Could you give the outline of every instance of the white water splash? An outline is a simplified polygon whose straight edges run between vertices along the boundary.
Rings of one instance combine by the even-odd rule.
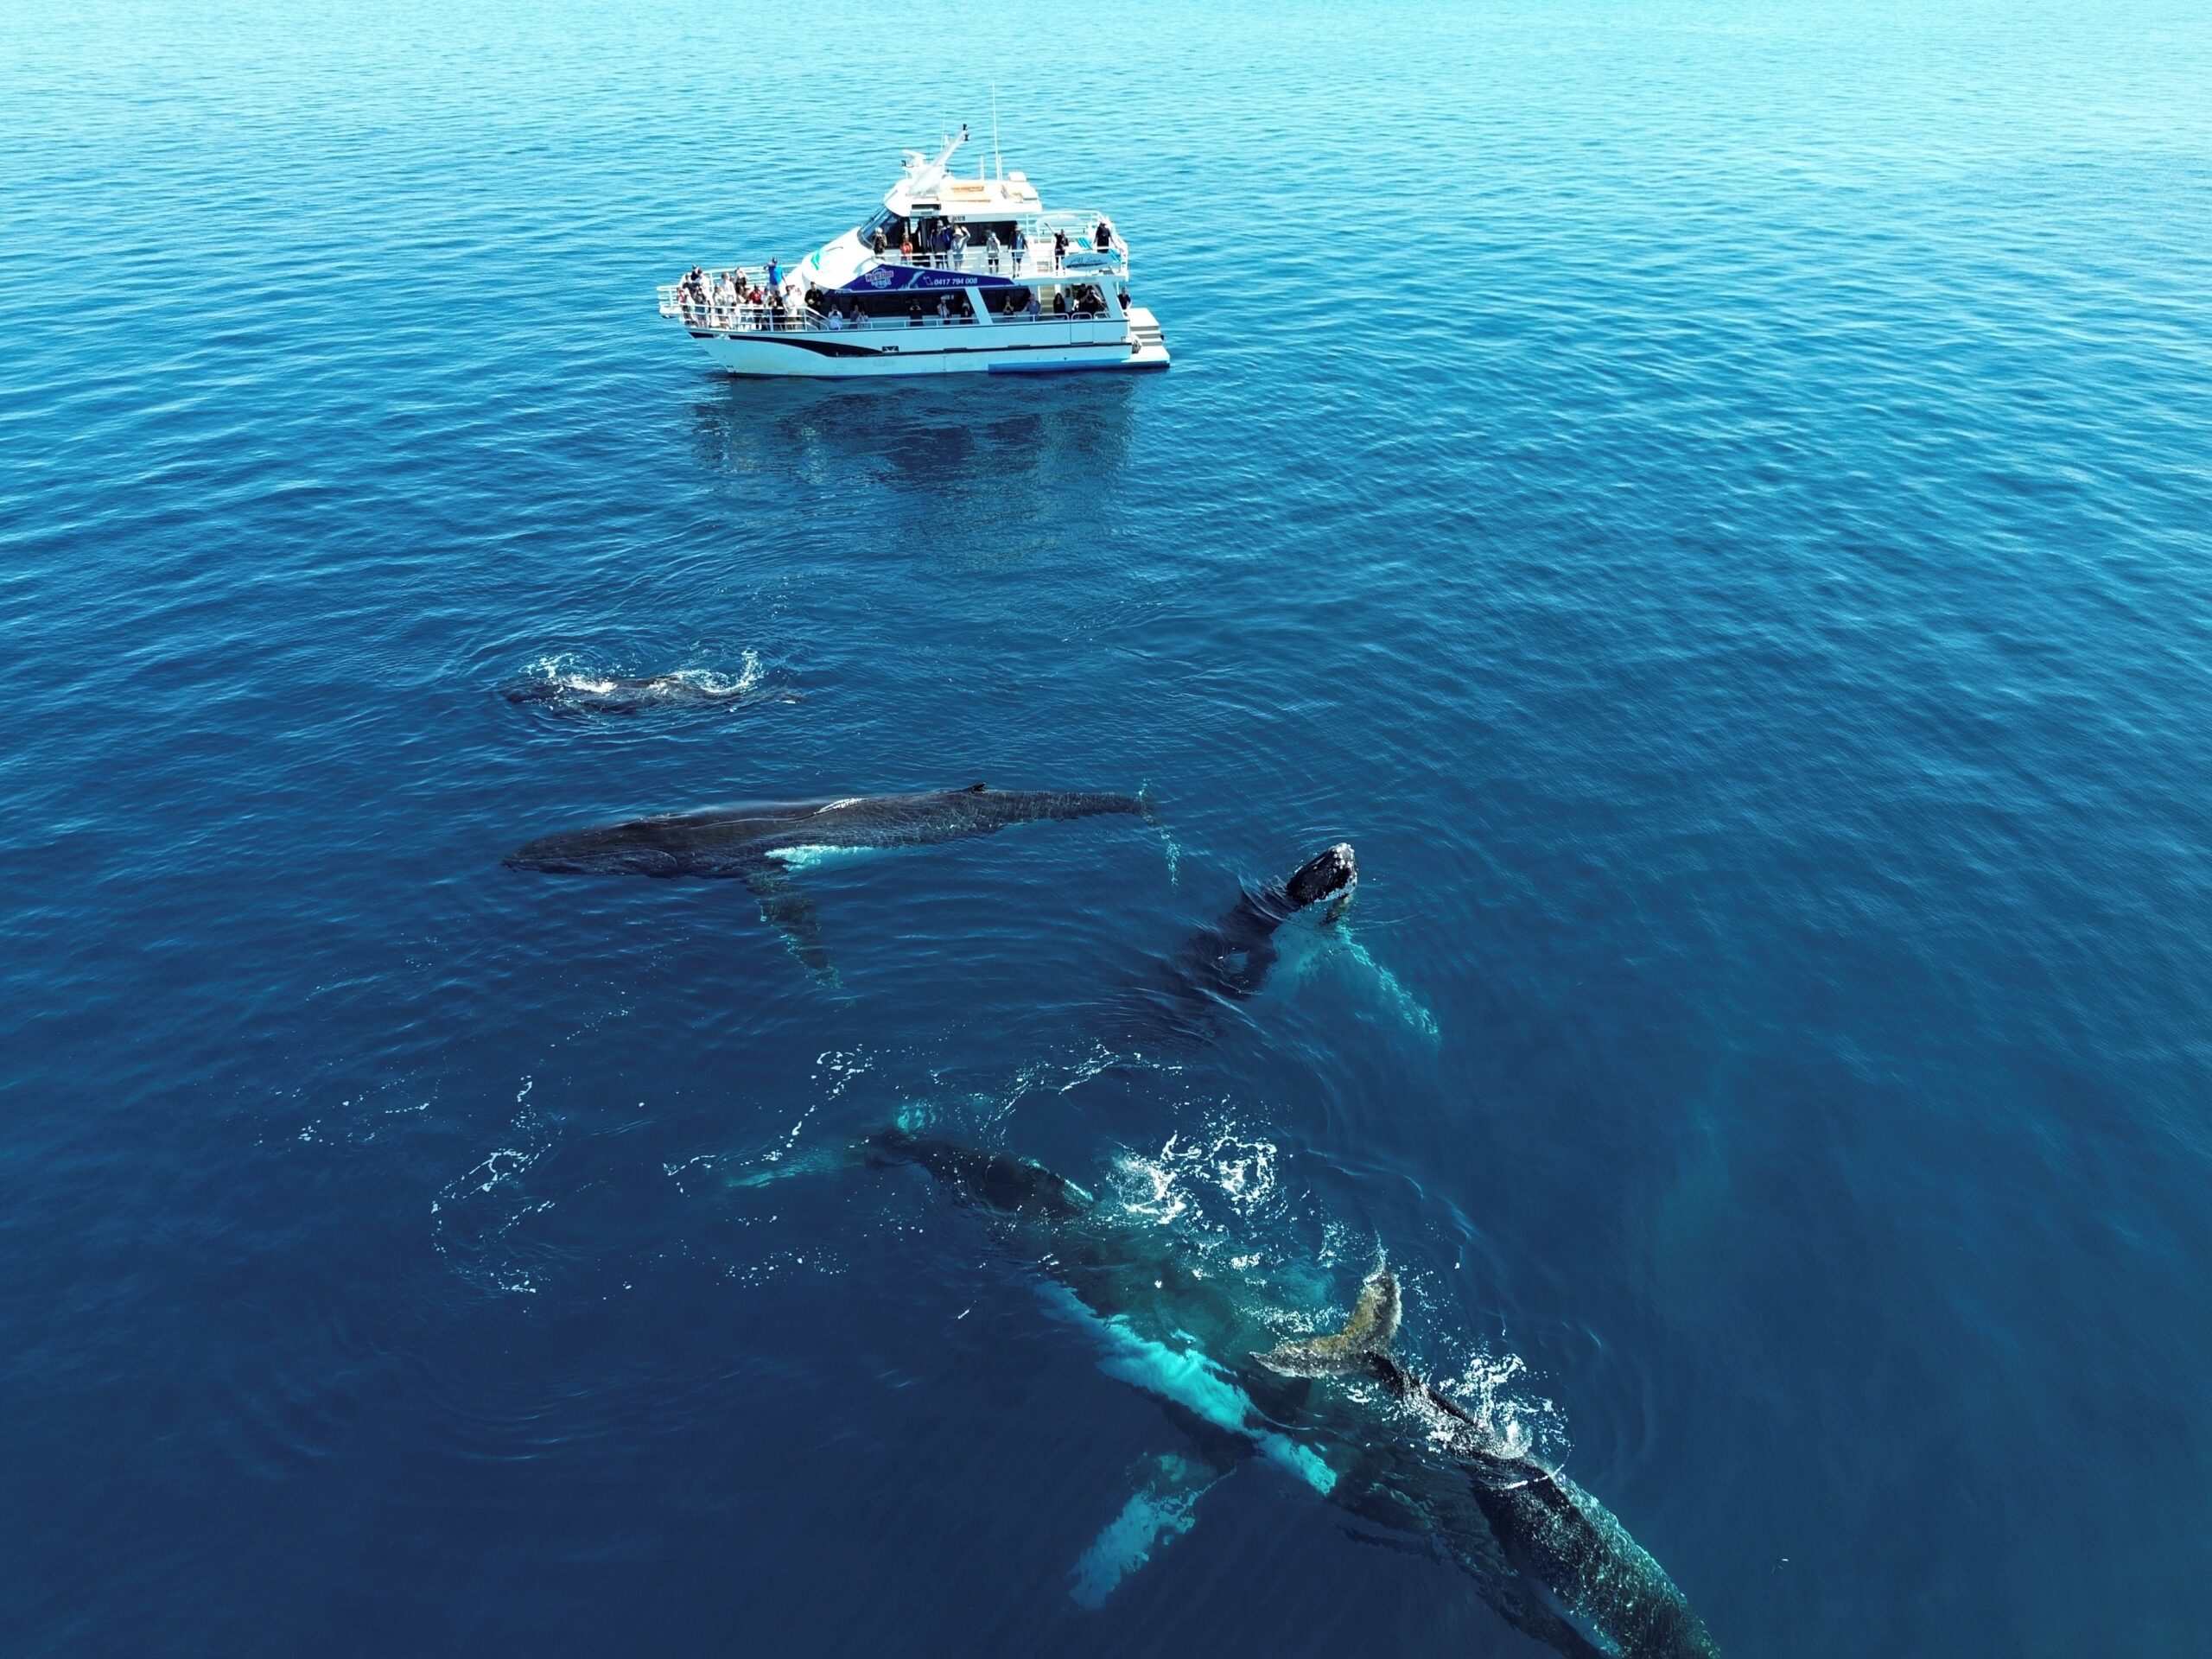
[[[527,1103],[535,1079],[525,1076],[515,1097],[518,1109],[511,1125],[515,1144],[495,1149],[440,1191],[431,1205],[433,1248],[475,1284],[507,1294],[534,1294],[540,1288],[531,1274],[518,1233],[530,1218],[554,1208],[554,1199],[531,1193],[525,1179],[557,1143],[557,1137]]]
[[[1279,1195],[1278,1149],[1272,1141],[1246,1136],[1231,1127],[1216,1126],[1188,1137],[1179,1130],[1155,1153],[1123,1152],[1114,1164],[1114,1194],[1128,1212],[1160,1225],[1210,1221],[1211,1211],[1224,1210],[1238,1223],[1248,1223],[1274,1206]]]
[[[558,653],[538,658],[525,666],[525,676],[543,681],[551,690],[555,702],[564,696],[604,697],[620,690],[646,702],[657,699],[741,702],[750,699],[763,686],[764,669],[757,651],[743,650],[735,672],[702,667],[683,668],[649,677],[654,684],[623,686],[621,671],[580,661],[574,653]]]

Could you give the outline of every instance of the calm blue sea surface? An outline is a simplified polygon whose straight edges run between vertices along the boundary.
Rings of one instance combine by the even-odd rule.
[[[0,1649],[11,1654],[1538,1654],[1454,1570],[1255,1462],[1096,1611],[1071,1599],[1070,1571],[1180,1427],[1045,1308],[1033,1270],[912,1171],[756,1183],[903,1113],[1063,1168],[1222,1274],[1257,1263],[1341,1311],[1379,1244],[1407,1278],[1406,1354],[1556,1455],[1666,1567],[1731,1656],[2202,1654],[2212,1598],[2212,17],[2190,3],[1027,6],[83,6],[14,0],[0,29]],[[695,261],[799,255],[871,212],[906,147],[988,118],[995,78],[1006,152],[1056,205],[1109,211],[1176,359],[1166,376],[828,387],[730,380],[653,309],[653,288]],[[1164,821],[1050,823],[806,871],[841,983],[811,982],[738,883],[550,878],[501,866],[531,836],[661,808],[973,782],[1151,791]],[[1363,874],[1345,930],[1306,936],[1259,995],[1180,1043],[1130,1039],[1115,1010],[1235,894],[1345,838]],[[722,674],[747,696],[625,717],[510,703],[503,686],[561,670]]]

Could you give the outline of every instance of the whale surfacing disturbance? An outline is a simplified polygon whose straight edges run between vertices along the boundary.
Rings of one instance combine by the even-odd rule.
[[[1519,1631],[1568,1659],[1717,1659],[1713,1638],[1663,1569],[1595,1497],[1496,1429],[1396,1352],[1405,1306],[1396,1274],[1378,1262],[1342,1328],[1326,1335],[1269,1344],[1281,1319],[1268,1283],[1191,1264],[1154,1217],[1099,1198],[1042,1165],[893,1125],[848,1153],[846,1160],[879,1168],[916,1165],[989,1222],[997,1235],[1047,1281],[1048,1302],[1099,1344],[1102,1370],[1160,1400],[1185,1432],[1185,1447],[1143,1466],[1137,1493],[1078,1564],[1073,1595],[1092,1607],[1161,1547],[1190,1530],[1199,1498],[1244,1462],[1270,1461],[1362,1522],[1399,1537],[1427,1535],[1471,1576],[1481,1598]]]
[[[702,668],[681,669],[658,674],[632,675],[565,664],[563,659],[552,659],[501,687],[501,695],[512,704],[537,707],[555,715],[632,715],[657,709],[719,708],[738,709],[772,700],[797,702],[802,696],[763,676],[758,658],[748,651],[741,671],[732,673]]]
[[[980,783],[957,790],[734,804],[688,812],[659,814],[538,837],[507,856],[508,868],[560,874],[615,874],[742,880],[755,894],[763,913],[810,972],[825,978],[832,974],[813,904],[790,880],[788,863],[810,853],[928,845],[986,835],[1014,824],[1122,814],[1156,823],[1151,803],[1143,794],[992,789]]]

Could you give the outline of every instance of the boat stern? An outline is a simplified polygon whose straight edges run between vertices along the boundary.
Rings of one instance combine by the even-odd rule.
[[[1149,308],[1133,306],[1127,311],[1132,353],[1127,367],[1146,369],[1166,369],[1171,360],[1160,325]]]

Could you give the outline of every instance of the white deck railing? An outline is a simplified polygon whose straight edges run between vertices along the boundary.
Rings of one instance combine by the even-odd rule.
[[[1050,242],[1026,246],[1019,258],[1010,247],[996,251],[972,245],[962,251],[904,254],[894,249],[882,256],[886,263],[928,270],[1001,276],[1020,283],[1075,280],[1128,282],[1128,251],[1118,244],[1107,251],[1072,244],[1065,257],[1056,255]],[[732,302],[718,297],[728,285],[749,292],[767,287],[768,273],[766,265],[736,265],[702,272],[709,303],[721,305]],[[663,286],[664,312],[677,285]],[[779,270],[779,276],[787,282],[790,273]]]
[[[880,256],[886,262],[925,269],[1002,276],[1020,281],[1088,276],[1127,281],[1128,269],[1127,250],[1118,245],[1103,251],[1088,245],[1071,243],[1065,258],[1056,256],[1050,242],[1027,244],[1018,257],[1010,246],[994,251],[986,245],[969,244],[963,251],[902,252],[894,246]]]
[[[676,285],[664,285],[658,289],[660,314],[693,328],[721,332],[832,334],[916,327],[974,326],[978,321],[967,308],[963,293],[960,305],[943,316],[926,308],[918,319],[910,315],[844,320],[833,329],[825,317],[800,306],[780,307],[740,302],[710,302],[704,304],[678,295]],[[1058,314],[1045,308],[1038,315],[992,315],[993,326],[1034,322],[1117,321],[1105,312]]]

